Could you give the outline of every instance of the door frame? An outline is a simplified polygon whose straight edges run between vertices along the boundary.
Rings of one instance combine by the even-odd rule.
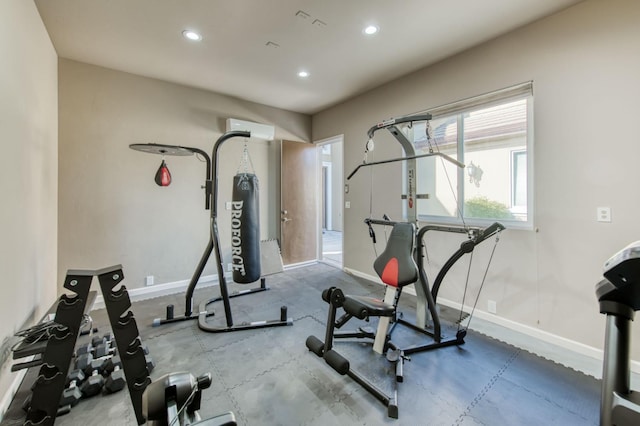
[[[332,163],[330,162],[321,161],[322,165],[322,182],[320,182],[321,186],[321,219],[321,227],[328,229],[328,228],[332,227],[333,214],[331,212],[333,206],[332,203],[331,189],[332,185]]]
[[[322,217],[322,208],[321,204],[323,187],[322,179],[323,167],[322,152],[322,146],[334,144],[341,142],[342,156],[344,161],[344,137],[343,133],[338,135],[318,140],[314,142],[318,150],[318,169],[319,173],[318,180],[318,189],[317,189],[319,208],[318,207],[317,230],[317,255],[318,261],[323,262],[322,249],[322,232],[323,228]],[[342,241],[342,250],[343,256],[342,265],[344,268],[344,195],[343,191],[339,191],[340,197],[341,214],[339,219],[340,227],[343,236]],[[344,175],[344,163],[343,165],[343,177]],[[336,218],[332,218],[332,222],[336,220]]]

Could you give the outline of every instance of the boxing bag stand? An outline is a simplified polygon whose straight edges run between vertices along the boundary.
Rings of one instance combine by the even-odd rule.
[[[219,242],[217,218],[218,180],[218,153],[221,146],[225,141],[235,137],[250,138],[250,131],[229,131],[220,136],[214,144],[211,157],[205,152],[197,148],[173,145],[153,144],[131,144],[129,148],[148,153],[183,156],[197,154],[203,157],[206,163],[205,198],[205,208],[211,210],[209,241],[195,270],[185,293],[185,312],[183,316],[174,316],[173,304],[166,306],[166,319],[156,318],[153,322],[153,326],[157,326],[182,321],[197,319],[199,328],[207,332],[227,332],[259,328],[293,325],[293,318],[287,318],[287,306],[280,307],[280,319],[245,322],[234,324],[230,302],[230,298],[252,294],[268,290],[264,277],[260,277],[260,285],[250,289],[229,293],[224,272],[223,262]],[[216,262],[220,291],[220,296],[208,300],[200,304],[198,312],[193,313],[193,294],[204,269],[213,252]],[[222,300],[225,312],[226,326],[215,326],[208,323],[206,318],[215,314],[208,311],[208,306]]]

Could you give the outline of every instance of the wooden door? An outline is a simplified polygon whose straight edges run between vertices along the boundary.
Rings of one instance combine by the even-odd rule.
[[[281,247],[283,263],[287,265],[316,260],[317,256],[318,213],[317,190],[318,169],[317,150],[315,145],[306,143],[286,141],[282,141],[281,160]]]

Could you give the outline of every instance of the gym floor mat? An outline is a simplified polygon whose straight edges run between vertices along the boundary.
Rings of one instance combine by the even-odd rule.
[[[202,418],[233,410],[239,425],[468,425],[594,425],[598,423],[600,382],[596,379],[470,330],[464,345],[415,354],[405,363],[404,382],[398,384],[399,420],[388,418],[385,407],[352,380],[338,374],[305,347],[307,335],[323,336],[328,306],[321,298],[321,291],[330,286],[339,286],[348,294],[382,295],[382,288],[376,284],[354,277],[326,264],[320,263],[271,275],[266,279],[271,291],[231,300],[235,321],[256,318],[270,318],[280,305],[288,305],[288,315],[294,319],[294,326],[214,334],[200,332],[195,321],[151,327],[152,319],[163,316],[166,304],[173,303],[178,313],[185,301],[181,294],[134,302],[132,307],[143,341],[156,363],[152,379],[172,371],[190,371],[196,376],[210,371],[213,377],[212,387],[203,391]],[[56,418],[57,425],[135,425],[136,421],[127,389],[121,392],[82,400],[69,414]],[[340,349],[362,373],[367,375],[381,387],[392,386],[392,370],[385,358],[372,353],[370,344],[339,341]],[[1,425],[21,425],[26,417],[20,407],[37,373],[37,367],[30,370]],[[443,307],[441,311],[445,333],[455,332],[459,312]],[[100,309],[91,313],[101,333],[109,329],[106,310]],[[195,303],[219,295],[217,286],[196,290]],[[415,335],[400,326],[394,333],[394,339],[408,344]],[[405,294],[399,303],[409,317],[414,311],[413,297]],[[357,326],[353,319],[345,328]],[[243,289],[235,283],[230,290]],[[376,327],[373,319],[369,326]]]

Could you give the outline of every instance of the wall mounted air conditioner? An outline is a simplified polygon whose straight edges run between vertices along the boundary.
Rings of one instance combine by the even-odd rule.
[[[248,131],[251,133],[251,137],[260,139],[269,140],[274,140],[275,131],[274,126],[253,122],[246,121],[232,118],[228,118],[226,122],[226,131]]]

